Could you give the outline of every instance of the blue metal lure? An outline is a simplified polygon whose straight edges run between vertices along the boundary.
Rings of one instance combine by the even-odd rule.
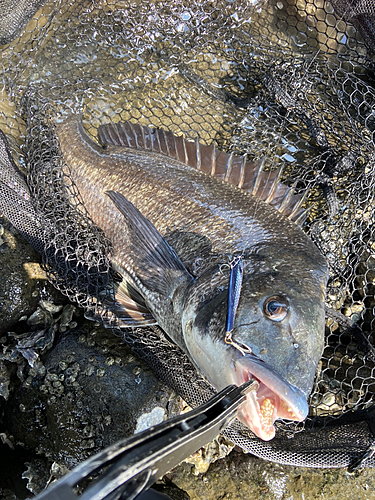
[[[240,297],[243,277],[243,269],[242,256],[235,256],[230,265],[230,274],[228,296],[228,307],[226,329],[226,334],[230,333],[233,329],[234,322],[237,309]]]
[[[243,278],[243,267],[242,256],[235,256],[230,265],[230,272],[228,296],[228,307],[226,327],[225,342],[231,345],[240,351],[243,355],[248,354],[252,354],[251,348],[242,344],[235,342],[232,337],[232,332],[233,330],[235,317],[240,297]]]

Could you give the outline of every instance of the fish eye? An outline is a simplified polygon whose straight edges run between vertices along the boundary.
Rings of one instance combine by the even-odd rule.
[[[263,305],[263,309],[265,316],[274,321],[280,322],[287,316],[289,309],[289,305],[287,301],[284,297],[274,296],[267,298]]]

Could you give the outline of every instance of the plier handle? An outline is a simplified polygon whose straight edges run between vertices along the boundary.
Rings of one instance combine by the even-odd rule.
[[[234,418],[237,411],[244,402],[248,392],[257,389],[258,382],[251,380],[239,387],[232,385],[227,387],[199,407],[116,443],[108,447],[80,464],[69,473],[38,495],[34,500],[109,500],[122,499],[132,500],[149,487],[158,479],[198,449],[216,437]],[[82,482],[84,489],[80,495],[76,494],[75,490],[79,484],[82,490]]]

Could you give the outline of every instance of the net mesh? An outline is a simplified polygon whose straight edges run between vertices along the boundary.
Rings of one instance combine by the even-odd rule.
[[[374,394],[374,310],[375,306],[374,171],[375,92],[374,87],[374,9],[370,1],[274,0],[263,2],[209,0],[150,2],[143,0],[68,0],[53,2],[35,2],[32,19],[23,30],[29,15],[18,21],[20,32],[0,25],[1,54],[0,105],[0,127],[8,139],[15,162],[28,173],[22,210],[34,216],[30,219],[10,214],[9,219],[26,236],[32,220],[39,220],[29,240],[43,255],[53,285],[84,308],[88,315],[116,328],[116,318],[111,309],[113,286],[117,278],[110,265],[111,244],[90,219],[60,155],[52,118],[72,111],[82,113],[85,128],[95,140],[99,124],[129,120],[171,131],[207,145],[215,141],[220,149],[248,155],[249,159],[266,158],[266,168],[270,170],[284,164],[283,183],[294,185],[297,192],[310,190],[307,205],[312,207],[304,228],[324,254],[331,268],[327,294],[326,345],[310,400],[310,417],[302,424],[278,421],[276,438],[268,443],[259,440],[237,422],[225,434],[244,449],[269,460],[286,464],[316,467],[343,467],[363,456],[365,466],[372,466]],[[156,327],[121,331],[121,335],[137,354],[148,362],[158,375],[194,407],[210,397],[214,390],[198,375],[185,355],[165,337],[161,330]],[[0,196],[9,198],[9,183],[0,178]],[[7,162],[5,154],[0,159],[1,166]]]

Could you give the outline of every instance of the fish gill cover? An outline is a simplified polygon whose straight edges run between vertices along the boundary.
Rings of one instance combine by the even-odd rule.
[[[326,339],[313,390],[309,398],[310,415],[303,423],[276,421],[276,438],[264,443],[237,422],[224,432],[231,440],[249,452],[279,463],[316,467],[345,467],[370,449],[374,440],[371,425],[374,415],[374,310],[375,306],[374,171],[374,69],[370,36],[361,37],[361,28],[370,34],[371,15],[363,24],[360,11],[353,26],[349,21],[356,15],[342,7],[343,2],[326,2],[322,0],[216,1],[70,1],[46,2],[21,32],[1,33],[1,39],[17,38],[1,48],[0,127],[8,139],[16,164],[26,167],[29,192],[22,195],[34,217],[27,220],[44,228],[31,242],[42,250],[51,281],[67,296],[85,308],[88,317],[99,318],[116,328],[116,316],[111,308],[118,279],[110,264],[111,244],[89,216],[61,156],[54,123],[73,113],[81,114],[86,131],[96,141],[100,124],[128,121],[162,129],[208,146],[215,141],[218,149],[246,156],[249,161],[265,158],[265,172],[273,172],[283,166],[281,181],[301,195],[309,190],[305,206],[311,208],[303,228],[319,248],[329,264],[330,275],[326,298]],[[154,371],[194,407],[213,394],[213,388],[199,377],[186,355],[166,338],[158,326],[123,331],[124,340],[153,367]],[[12,221],[16,227],[26,224],[15,217]],[[375,466],[371,456],[363,465]]]

